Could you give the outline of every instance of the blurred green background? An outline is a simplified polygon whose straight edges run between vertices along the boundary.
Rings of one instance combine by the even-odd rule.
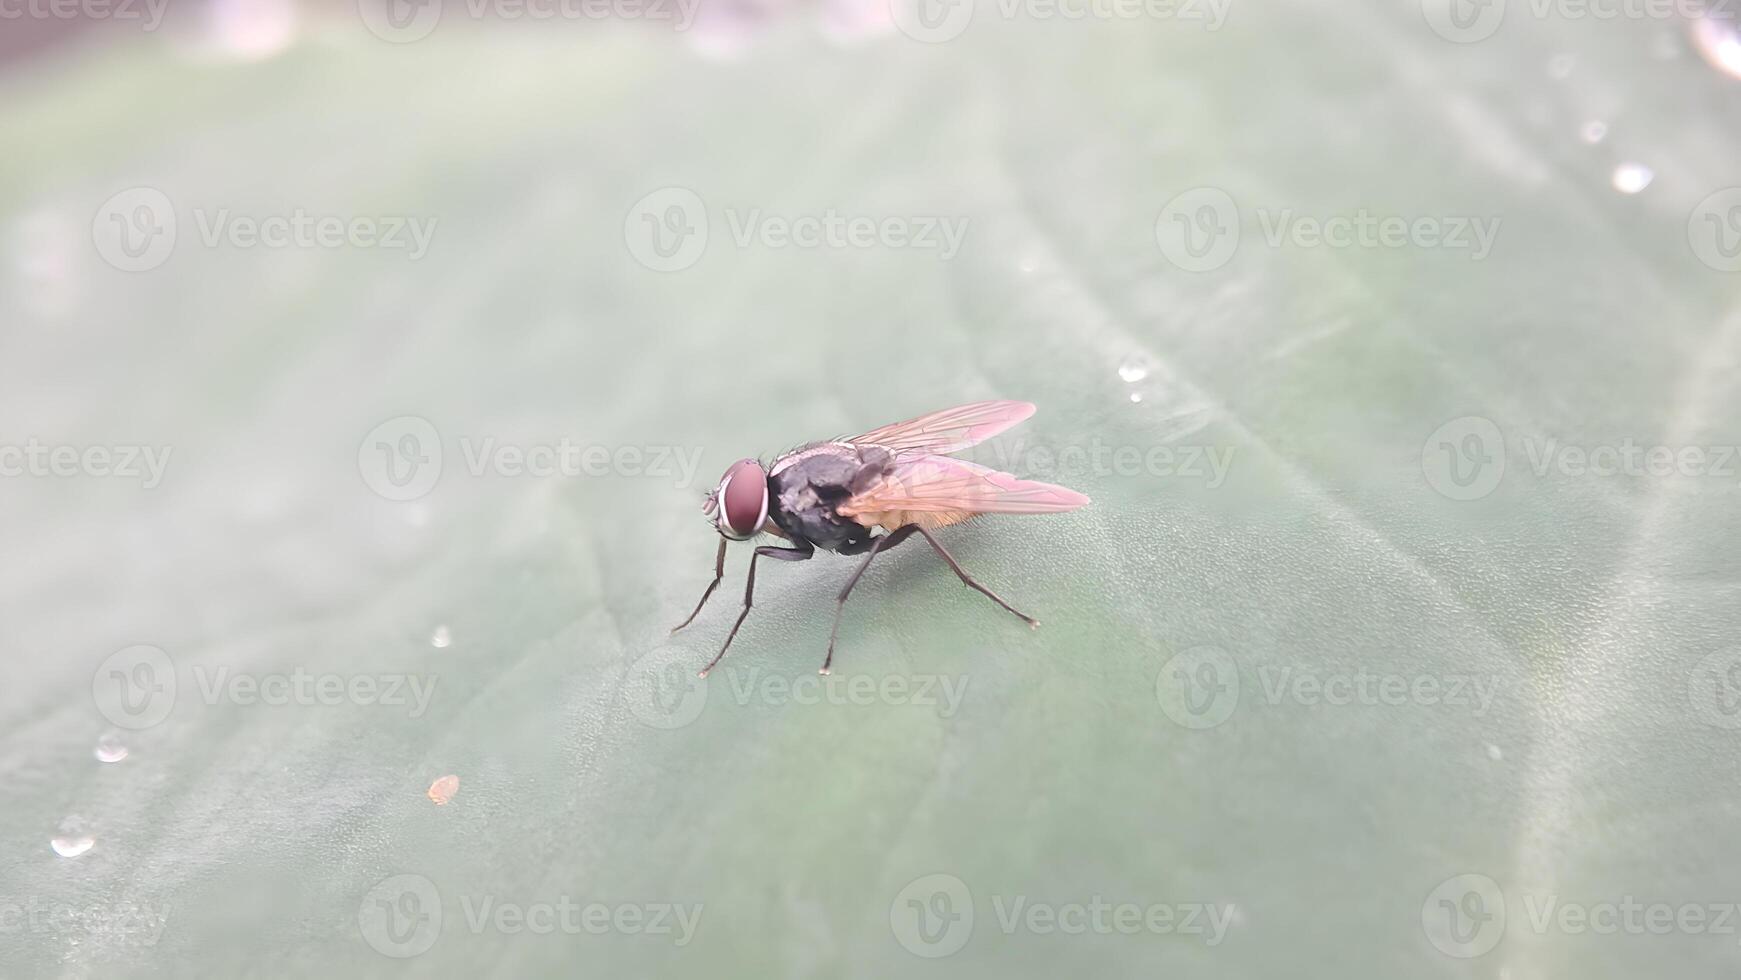
[[[1576,5],[1235,0],[1047,17],[1045,6],[705,5],[682,28],[640,8],[534,21],[505,9],[227,3],[170,7],[160,28],[22,17],[0,87],[0,448],[0,669],[0,976],[476,976],[843,977],[954,976],[1719,977],[1738,970],[1738,767],[1737,370],[1737,50],[1726,17],[1578,15]],[[748,549],[734,546],[719,594],[688,631],[667,637],[710,579],[715,539],[698,505],[728,463],[982,397],[1033,400],[1039,415],[971,458],[1085,491],[1093,506],[1063,517],[986,519],[942,533],[963,564],[1046,625],[1033,632],[968,590],[917,544],[878,560],[848,605],[833,679],[816,677],[846,559],[761,564],[756,607],[717,673],[695,681],[736,614]],[[122,454],[150,449],[160,477],[114,473]],[[444,806],[427,794],[447,774],[460,784]]]

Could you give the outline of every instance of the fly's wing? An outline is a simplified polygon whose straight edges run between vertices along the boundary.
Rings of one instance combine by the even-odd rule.
[[[1037,514],[1067,512],[1088,504],[1087,496],[1060,486],[1029,480],[962,460],[938,456],[925,456],[901,461],[881,481],[837,505],[837,512],[867,526],[881,526],[891,531],[910,523],[931,529],[950,525],[979,514]]]
[[[924,453],[941,455],[957,452],[990,438],[1029,418],[1036,410],[1034,404],[1018,401],[982,401],[931,413],[906,421],[882,427],[846,440],[859,445],[869,444],[884,447],[896,453]]]

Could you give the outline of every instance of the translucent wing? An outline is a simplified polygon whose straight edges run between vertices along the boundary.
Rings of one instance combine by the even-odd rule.
[[[1086,505],[1090,498],[1064,487],[1025,479],[962,460],[938,456],[924,456],[902,461],[882,481],[838,505],[838,512],[866,526],[881,526],[891,531],[907,524],[918,524],[929,529],[953,524],[979,514],[1038,514],[1070,511]]]
[[[906,421],[882,427],[846,440],[853,443],[882,446],[898,453],[917,452],[935,454],[954,453],[988,439],[1032,416],[1036,410],[1034,404],[1017,401],[982,401],[931,413]]]

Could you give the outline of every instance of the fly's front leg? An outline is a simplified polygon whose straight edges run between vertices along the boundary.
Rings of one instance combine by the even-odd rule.
[[[783,561],[801,561],[810,559],[814,554],[814,547],[807,542],[799,540],[801,547],[785,548],[769,546],[761,546],[754,549],[748,571],[743,608],[718,654],[698,673],[704,678],[722,658],[752,606],[756,564],[757,559],[764,556]]]
[[[1032,628],[1036,628],[1040,625],[1038,621],[1017,610],[995,593],[972,578],[953,557],[935,538],[929,531],[915,526],[918,530],[961,580],[965,584],[983,594],[1011,613],[1024,621]]]
[[[694,620],[722,580],[727,547],[727,540],[722,535],[716,559],[715,577],[704,593],[694,610],[683,622],[672,628],[670,632],[674,634],[688,625]]]
[[[889,534],[876,538],[869,543],[867,555],[846,583],[837,598],[837,607],[832,631],[824,663],[818,673],[825,675],[830,673],[832,656],[845,603],[855,585],[877,554],[898,545],[918,529],[916,525],[907,525]]]

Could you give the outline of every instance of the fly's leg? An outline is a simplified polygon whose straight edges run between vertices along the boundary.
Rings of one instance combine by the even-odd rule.
[[[1036,628],[1040,625],[1038,621],[1018,611],[995,593],[971,577],[929,531],[914,525],[939,555],[965,584],[991,599],[1003,608],[1028,623],[1031,628]]]
[[[807,542],[802,542],[802,547],[786,548],[763,546],[754,549],[748,571],[743,608],[718,654],[699,672],[699,676],[705,677],[724,655],[752,607],[756,562],[758,558],[764,556],[783,561],[801,561],[810,559],[814,554],[814,547]]]
[[[918,529],[916,525],[907,525],[891,533],[878,538],[870,545],[867,555],[846,583],[837,597],[837,609],[825,660],[818,673],[829,675],[833,652],[845,603],[857,582],[877,554],[898,545]]]
[[[727,547],[727,542],[722,535],[716,559],[715,577],[704,593],[694,610],[683,622],[672,628],[670,632],[674,634],[688,625],[694,620],[722,580]]]

